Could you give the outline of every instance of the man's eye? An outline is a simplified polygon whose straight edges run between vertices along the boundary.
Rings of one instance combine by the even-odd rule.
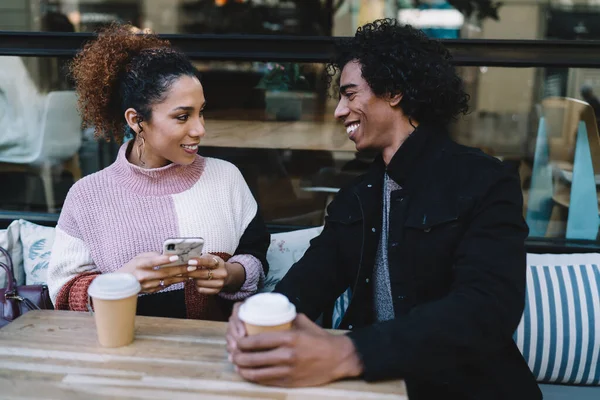
[[[186,114],[182,115],[181,115],[177,117],[177,119],[184,122],[188,120],[189,116]]]

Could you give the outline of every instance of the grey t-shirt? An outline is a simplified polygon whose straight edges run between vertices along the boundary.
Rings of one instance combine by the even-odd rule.
[[[379,244],[377,252],[373,276],[374,294],[374,305],[375,319],[379,322],[393,319],[395,316],[392,297],[389,270],[387,252],[389,220],[390,198],[392,191],[402,188],[386,174],[384,175],[383,196],[383,219]]]

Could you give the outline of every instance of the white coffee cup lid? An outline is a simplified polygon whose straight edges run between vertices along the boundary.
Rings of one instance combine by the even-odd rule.
[[[239,310],[238,316],[242,321],[252,325],[263,326],[272,326],[287,323],[295,319],[296,315],[296,310],[295,305],[290,302],[286,296],[278,293],[261,293],[248,298],[241,306]]]
[[[126,273],[120,273],[107,273],[99,275],[93,280],[88,289],[88,295],[93,298],[105,300],[116,300],[130,297],[138,294],[141,290],[141,286],[137,279],[132,274]]]

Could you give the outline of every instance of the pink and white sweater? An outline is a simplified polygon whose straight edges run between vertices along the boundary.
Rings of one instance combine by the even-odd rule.
[[[202,237],[205,241],[203,252],[218,254],[231,262],[241,263],[246,270],[246,280],[239,292],[232,294],[221,293],[220,296],[233,300],[242,299],[255,293],[264,279],[263,265],[257,257],[247,254],[235,254],[242,236],[257,214],[257,204],[238,169],[232,164],[222,160],[197,156],[193,163],[187,166],[174,164],[154,169],[143,169],[132,164],[126,159],[127,143],[120,148],[117,159],[112,165],[75,183],[68,193],[56,228],[56,235],[48,271],[48,286],[52,300],[56,308],[85,310],[88,286],[97,274],[116,271],[138,254],[151,251],[161,252],[164,239],[175,237]],[[183,289],[184,283],[169,286],[164,291]],[[196,292],[186,290],[186,303],[189,307],[188,292]]]

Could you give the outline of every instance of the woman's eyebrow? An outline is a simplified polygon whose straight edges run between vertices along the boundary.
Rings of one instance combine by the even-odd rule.
[[[190,106],[180,106],[175,108],[171,111],[193,111],[194,109],[194,107]]]

